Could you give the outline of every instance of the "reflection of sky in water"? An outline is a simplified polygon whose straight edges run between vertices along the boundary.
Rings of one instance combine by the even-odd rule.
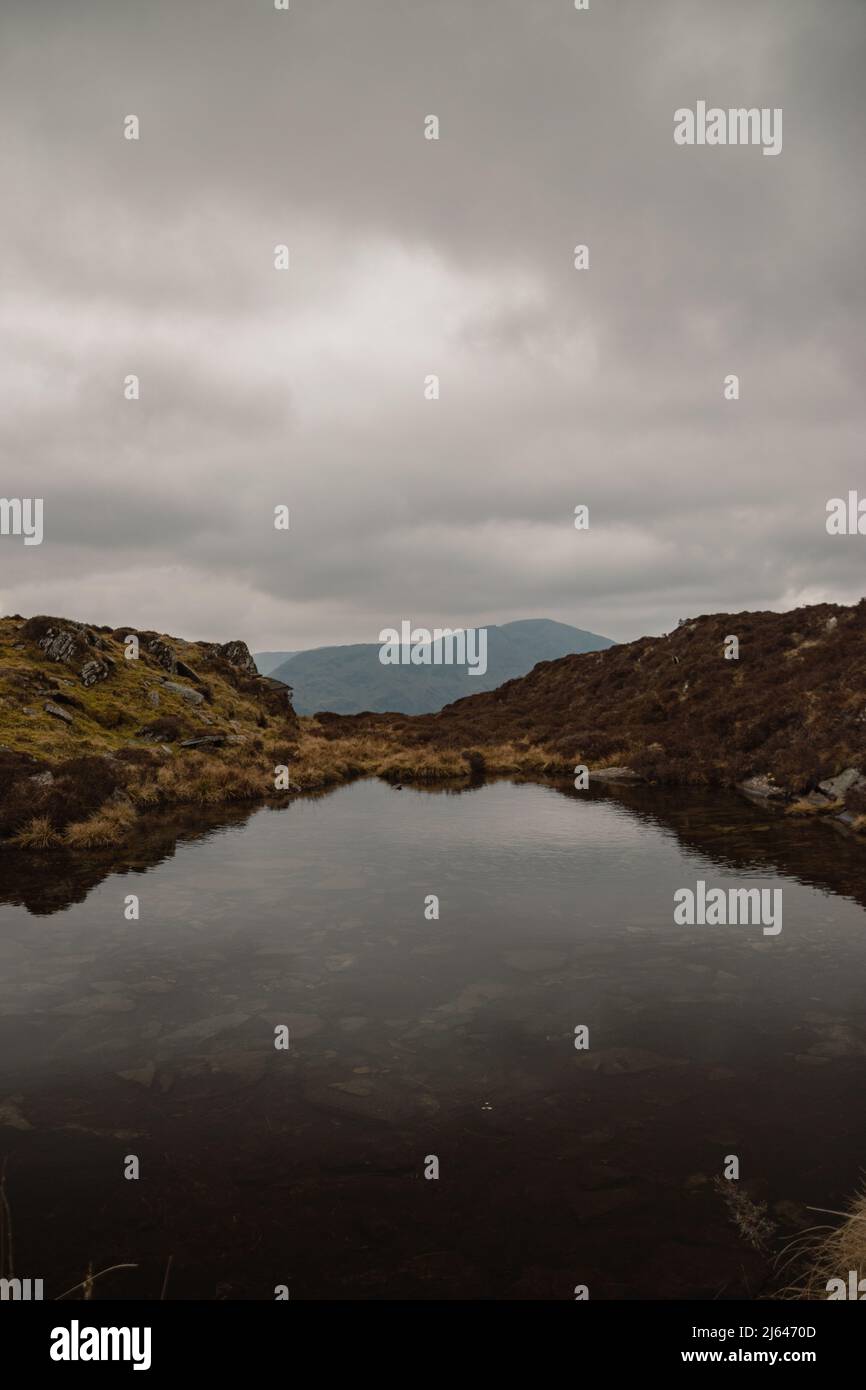
[[[423,1019],[481,981],[502,986],[471,1005],[479,1026],[549,1012],[555,1020],[576,990],[589,1010],[586,977],[596,997],[631,991],[629,1008],[676,1010],[678,1001],[702,998],[731,1018],[731,998],[743,1009],[776,1008],[794,1021],[823,991],[824,1007],[853,1008],[866,950],[861,907],[767,869],[725,867],[682,841],[670,826],[653,819],[651,792],[641,817],[614,799],[564,795],[548,787],[499,783],[462,794],[424,794],[365,781],[278,812],[260,811],[244,824],[178,846],[174,856],[142,874],[114,874],[97,886],[84,902],[47,917],[30,917],[23,908],[0,907],[0,1015],[4,1063],[28,1071],[59,1055],[92,1069],[128,1053],[131,1064],[146,1055],[155,1042],[205,1019],[227,1017],[226,1032],[241,1027],[248,1046],[261,1046],[269,1012],[313,1010],[325,1019],[321,1050],[341,1015]],[[779,938],[764,938],[759,927],[683,928],[673,925],[673,892],[701,878],[718,885],[757,882],[784,887],[784,930]],[[748,863],[754,836],[754,812],[737,802],[683,794],[688,828],[719,836],[727,854]],[[124,897],[131,892],[141,897],[140,921],[124,920]],[[424,920],[424,897],[433,892],[441,899],[440,921]],[[797,830],[780,822],[772,832],[797,851]],[[827,856],[851,852],[824,828]],[[547,961],[513,955],[522,950],[559,952]]]

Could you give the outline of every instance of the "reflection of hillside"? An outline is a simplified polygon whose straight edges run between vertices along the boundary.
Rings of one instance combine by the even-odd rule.
[[[221,828],[245,823],[256,809],[248,805],[197,813],[194,817],[177,815],[142,817],[135,845],[109,848],[89,853],[54,851],[37,855],[5,846],[0,861],[0,903],[25,906],[33,915],[49,915],[86,900],[90,892],[112,873],[140,873],[173,856],[179,843],[200,839]]]
[[[825,891],[844,894],[866,908],[866,885],[860,845],[823,824],[791,820],[779,812],[756,805],[731,792],[688,791],[636,785],[609,786],[603,790],[575,791],[570,781],[547,784],[565,798],[614,802],[623,812],[675,836],[684,848],[703,855],[722,867],[785,876]],[[174,855],[177,845],[205,838],[217,831],[245,824],[255,813],[270,814],[290,809],[290,799],[283,805],[264,809],[246,804],[186,814],[143,816],[135,845],[85,853],[56,851],[37,855],[5,846],[0,857],[0,904],[23,906],[34,915],[49,915],[84,900],[110,874],[142,873]],[[404,784],[400,794],[459,796],[480,789],[483,780],[449,781],[436,784]],[[305,799],[325,797],[337,787],[303,794]]]
[[[675,835],[682,848],[699,853],[723,868],[787,877],[823,891],[844,894],[866,908],[866,885],[861,842],[839,831],[832,823],[792,819],[776,808],[765,807],[729,791],[694,794],[675,789],[625,784],[594,792],[576,792],[571,785],[557,784],[555,789],[567,797],[594,796],[615,801],[630,814]]]

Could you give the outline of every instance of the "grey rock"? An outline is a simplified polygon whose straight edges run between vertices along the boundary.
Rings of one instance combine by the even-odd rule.
[[[22,1131],[31,1130],[33,1127],[23,1114],[21,1107],[23,1100],[22,1095],[13,1095],[0,1100],[0,1127],[4,1126]]]
[[[132,999],[122,995],[106,993],[96,993],[57,1008],[54,1012],[63,1016],[78,1017],[85,1017],[97,1013],[124,1013],[132,1011],[137,1007]]]
[[[29,779],[33,784],[42,786],[51,785],[54,780],[54,774],[49,770],[32,775]]]
[[[258,670],[246,643],[235,639],[217,647],[217,654],[231,666],[251,676],[258,676]]]
[[[181,741],[179,746],[183,748],[192,748],[204,746],[222,746],[226,741],[226,736],[222,735],[208,735]]]
[[[505,962],[514,969],[527,973],[537,973],[560,968],[566,963],[567,957],[565,952],[541,949],[519,949],[505,952]]]
[[[372,1088],[360,1081],[350,1080],[350,1081],[339,1083],[331,1083],[331,1089],[337,1090],[349,1095],[364,1097],[370,1095]]]
[[[105,662],[99,659],[92,659],[83,665],[79,674],[83,685],[88,688],[107,678],[110,673],[110,668]]]
[[[589,1050],[576,1053],[574,1059],[580,1066],[604,1075],[627,1074],[634,1074],[686,1065],[683,1061],[663,1056],[641,1048],[613,1047],[595,1051]]]
[[[44,706],[44,711],[70,725],[74,722],[71,714],[60,706],[48,700]]]
[[[320,1031],[323,1025],[321,1020],[317,1015],[309,1013],[287,1013],[278,1015],[268,1015],[267,1018],[270,1025],[274,1027],[280,1024],[287,1026],[289,1030],[289,1036],[290,1048],[298,1041],[310,1036]]]
[[[747,795],[764,799],[782,799],[785,794],[783,790],[777,786],[765,775],[756,775],[739,784],[738,789]]]
[[[339,1025],[342,1031],[350,1034],[359,1031],[368,1026],[368,1018],[361,1016],[349,1016],[339,1021]]]
[[[178,1042],[203,1041],[235,1028],[248,1021],[249,1013],[230,1013],[213,1016],[188,1025],[165,1036],[161,1041],[161,1046],[168,1048]]]
[[[211,1071],[232,1076],[251,1084],[261,1079],[266,1073],[269,1057],[259,1052],[248,1050],[231,1050],[219,1052],[210,1058]]]
[[[177,669],[177,656],[172,647],[157,636],[144,640],[144,650],[157,664],[170,673],[174,673]]]
[[[819,789],[827,796],[833,799],[841,799],[851,789],[861,783],[866,787],[866,780],[860,770],[852,767],[845,770],[834,777],[819,783]]]
[[[195,690],[188,686],[175,682],[167,680],[163,682],[163,689],[168,692],[180,695],[184,699],[192,704],[197,705],[203,703],[204,697],[199,691]]]
[[[118,1076],[123,1079],[146,1088],[151,1088],[156,1074],[156,1064],[149,1061],[145,1066],[118,1072]]]
[[[36,644],[49,660],[70,664],[75,659],[81,647],[87,644],[87,629],[70,626],[61,628],[49,628]]]

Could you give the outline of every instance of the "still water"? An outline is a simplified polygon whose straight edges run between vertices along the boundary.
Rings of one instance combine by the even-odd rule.
[[[857,1187],[866,1158],[866,887],[861,848],[824,825],[798,824],[730,795],[634,788],[576,794],[569,786],[510,783],[422,791],[365,780],[285,807],[178,828],[131,864],[0,854],[0,1159],[4,1155],[18,1276],[44,1279],[46,1297],[56,1297],[92,1270],[134,1262],[96,1284],[96,1297],[158,1298],[170,1255],[169,1298],[271,1298],[280,1284],[295,1298],[571,1299],[578,1284],[593,1298],[751,1298],[779,1287],[772,1256],[816,1218],[808,1206],[837,1208]],[[673,893],[702,879],[709,885],[782,888],[783,930],[766,937],[759,926],[675,927]],[[715,1181],[730,1154],[739,1156],[742,1186],[776,1229],[765,1251],[753,1249],[738,1231]],[[125,917],[127,895],[139,896],[140,920]],[[289,1050],[274,1048],[278,1026],[289,1026]],[[589,1049],[575,1050],[575,1028],[589,1028]],[[425,899],[439,897],[439,920],[425,917]],[[140,1177],[123,1177],[134,1154]],[[435,1155],[440,1177],[424,1178]]]

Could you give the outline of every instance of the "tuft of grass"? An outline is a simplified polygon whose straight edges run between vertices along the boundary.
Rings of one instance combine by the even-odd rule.
[[[768,1218],[766,1203],[755,1201],[739,1189],[736,1182],[717,1177],[713,1185],[723,1198],[727,1207],[729,1216],[742,1238],[755,1249],[762,1252],[766,1250],[768,1243],[776,1229],[775,1223]]]
[[[843,802],[836,800],[827,800],[825,805],[814,803],[805,798],[798,798],[785,808],[785,814],[798,817],[820,816],[841,811],[843,807]]]
[[[83,821],[71,823],[65,830],[63,840],[68,847],[74,849],[93,849],[113,846],[123,843],[128,837],[136,816],[134,808],[123,805],[106,806]]]
[[[37,816],[30,819],[28,823],[12,837],[12,842],[21,848],[29,850],[41,850],[58,846],[62,842],[61,837],[57,832],[48,817],[42,816]]]
[[[793,1242],[784,1252],[786,1266],[799,1269],[798,1277],[776,1296],[804,1300],[825,1300],[829,1298],[828,1285],[832,1279],[841,1279],[847,1289],[849,1274],[854,1271],[858,1282],[866,1276],[866,1191],[862,1190],[852,1199],[846,1211],[825,1213],[842,1218],[842,1224],[834,1227],[824,1225],[815,1227]]]

